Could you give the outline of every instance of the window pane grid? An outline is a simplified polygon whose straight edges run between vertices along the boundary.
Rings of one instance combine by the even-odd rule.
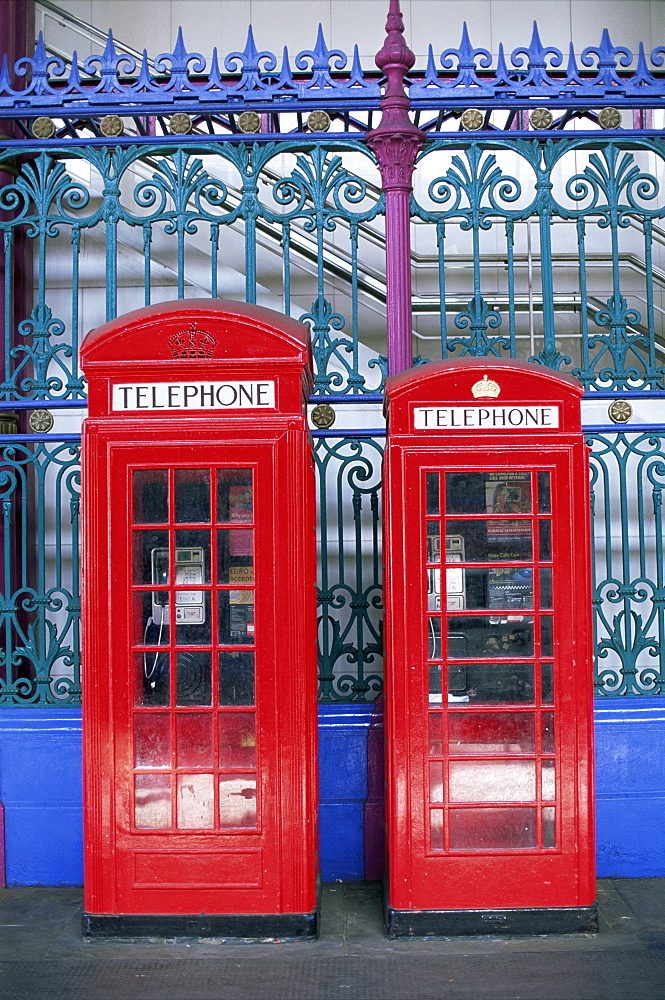
[[[426,472],[425,558],[427,591],[428,749],[425,780],[428,791],[429,845],[432,850],[526,849],[551,850],[556,846],[554,805],[557,782],[551,690],[553,660],[551,489],[550,471],[508,473],[501,471],[480,474],[480,499],[470,500],[460,490],[455,495],[455,474]],[[494,667],[497,673],[515,668],[524,675],[517,702],[493,697],[485,705],[458,693],[465,671],[477,677],[478,671]],[[531,631],[521,649],[464,650],[473,640],[472,631],[514,625]],[[529,553],[510,549],[513,537],[519,549],[521,535],[531,538]],[[474,596],[469,585],[486,588],[495,583],[491,598]],[[496,548],[481,552],[483,532]],[[508,570],[521,570],[519,598],[515,599],[518,575]],[[524,664],[509,661],[516,652]]]
[[[254,593],[253,470],[204,467],[158,471],[156,484],[151,470],[135,470],[133,545],[136,583],[132,586],[135,615],[159,617],[161,627],[150,635],[144,626],[133,631],[132,658],[142,675],[135,685],[134,731],[135,827],[141,830],[233,831],[258,829],[257,790],[257,741],[253,687],[254,653],[253,612],[244,618],[252,623],[250,642],[221,642],[218,601],[211,598],[216,593],[232,594],[246,606],[250,603],[240,595]],[[224,704],[220,673],[220,657],[241,657],[244,673],[251,669],[250,689],[245,681],[237,706]],[[218,582],[221,540],[227,565],[251,563],[251,585],[245,568],[243,580],[230,573],[226,582]],[[162,571],[156,591],[155,556],[152,552],[151,577],[143,578],[147,554],[141,555],[141,547],[159,542]],[[149,668],[155,673],[158,666],[166,679],[157,699],[146,698]],[[141,489],[161,516],[150,523],[144,519]],[[188,606],[197,609],[190,624],[172,620],[172,608],[180,618]],[[187,688],[186,675],[195,667],[204,681]],[[197,626],[204,633],[202,638],[196,637]]]

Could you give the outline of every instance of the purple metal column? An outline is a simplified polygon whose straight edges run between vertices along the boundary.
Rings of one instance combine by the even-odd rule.
[[[411,245],[410,240],[410,198],[412,190],[412,177],[417,155],[426,135],[412,123],[408,114],[410,103],[404,84],[405,75],[415,62],[415,57],[403,38],[404,26],[398,0],[390,0],[385,42],[375,59],[376,64],[384,73],[387,79],[381,103],[382,117],[379,127],[368,133],[367,141],[377,158],[386,200],[386,277],[387,299],[387,349],[389,374],[395,374],[412,367]]]

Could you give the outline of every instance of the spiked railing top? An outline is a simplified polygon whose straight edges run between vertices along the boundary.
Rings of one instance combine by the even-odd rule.
[[[110,31],[103,52],[81,61],[75,51],[70,63],[48,53],[41,32],[33,56],[20,58],[11,68],[5,55],[0,66],[0,114],[87,115],[111,112],[135,114],[149,106],[165,112],[180,110],[210,111],[237,110],[240,104],[271,111],[319,108],[378,108],[381,93],[377,72],[361,68],[357,45],[350,60],[343,51],[328,48],[321,26],[313,48],[299,51],[292,62],[286,47],[280,60],[273,52],[257,49],[251,27],[244,50],[231,52],[220,60],[216,47],[208,61],[201,53],[188,51],[180,28],[173,51],[157,55],[151,64],[145,49],[141,60],[118,50]],[[614,45],[606,28],[598,45],[585,48],[577,59],[571,45],[567,58],[558,48],[543,45],[535,23],[529,45],[516,47],[507,58],[502,44],[495,62],[489,50],[473,47],[465,24],[459,48],[445,48],[436,59],[431,45],[424,70],[412,69],[414,57],[403,38],[403,27],[397,0],[391,0],[386,42],[377,56],[377,66],[389,76],[389,66],[398,64],[402,73],[408,72],[409,96],[413,107],[484,105],[503,99],[527,104],[536,99],[560,106],[578,102],[600,107],[618,101],[637,107],[660,107],[665,103],[665,44],[655,47],[648,58],[641,43],[636,57],[626,46]]]

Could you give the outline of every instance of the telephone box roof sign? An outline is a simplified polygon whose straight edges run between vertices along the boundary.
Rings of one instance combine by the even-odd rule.
[[[501,359],[471,358],[427,364],[387,378],[384,411],[389,418],[391,434],[496,434],[540,433],[550,431],[581,432],[580,401],[584,389],[576,379],[556,373],[539,365]]]
[[[300,413],[312,389],[311,348],[307,326],[266,308],[234,301],[195,299],[161,303],[131,312],[88,332],[81,347],[81,365],[90,383],[89,416],[115,416],[125,412],[150,416],[237,413],[254,410],[276,413]]]

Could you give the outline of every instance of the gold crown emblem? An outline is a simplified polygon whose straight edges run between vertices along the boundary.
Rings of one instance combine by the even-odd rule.
[[[495,398],[499,396],[501,390],[499,385],[494,381],[488,378],[486,374],[485,374],[482,379],[474,384],[471,390],[474,398]]]
[[[169,339],[168,346],[174,359],[199,358],[211,358],[217,343],[216,339],[206,332],[197,328],[196,324],[192,322],[188,329],[178,332]]]

